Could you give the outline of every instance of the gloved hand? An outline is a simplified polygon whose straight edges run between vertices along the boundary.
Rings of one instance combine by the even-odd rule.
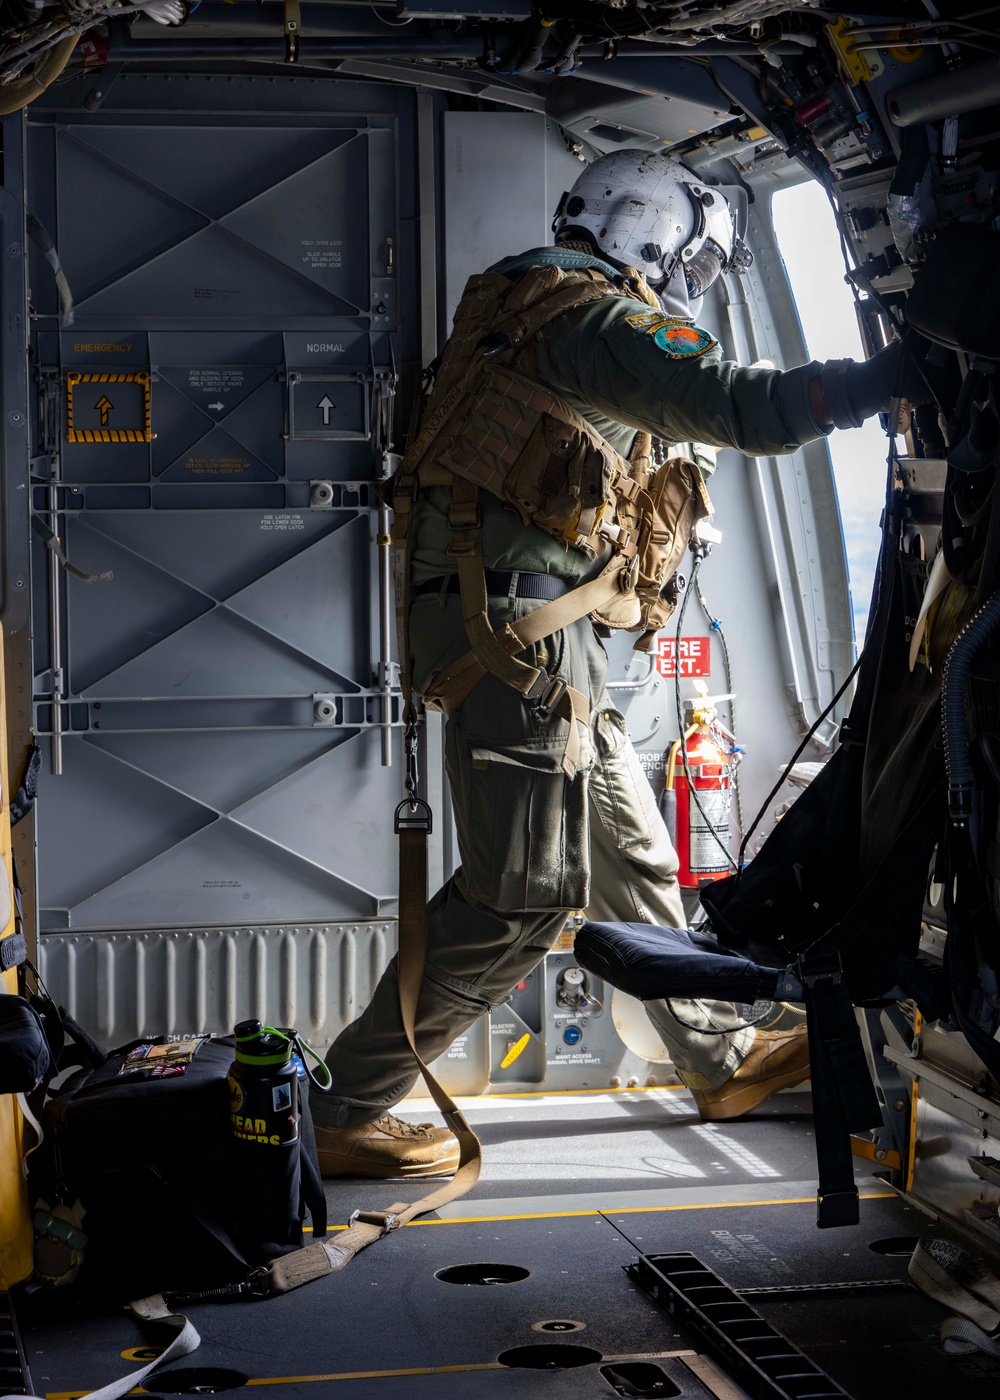
[[[933,397],[924,376],[924,352],[931,347],[922,337],[910,334],[905,343],[897,340],[865,361],[841,360],[827,361],[819,377],[820,390],[831,421],[836,428],[858,427],[866,419],[879,412],[887,411],[893,398],[905,398],[913,408],[931,402]]]

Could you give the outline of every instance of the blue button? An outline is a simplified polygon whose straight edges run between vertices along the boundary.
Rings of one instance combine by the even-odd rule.
[[[577,1025],[570,1025],[564,1030],[563,1037],[565,1042],[570,1045],[576,1045],[582,1038],[583,1032]]]

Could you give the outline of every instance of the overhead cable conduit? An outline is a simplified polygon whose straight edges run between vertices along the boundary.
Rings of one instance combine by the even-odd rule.
[[[10,82],[0,86],[0,115],[8,115],[25,107],[38,97],[58,79],[66,67],[78,41],[78,34],[73,34],[44,52],[34,65],[30,73],[15,78]]]

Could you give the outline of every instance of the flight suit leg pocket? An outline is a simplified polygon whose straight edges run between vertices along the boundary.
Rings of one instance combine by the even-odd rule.
[[[629,739],[624,715],[612,707],[603,707],[595,712],[594,733],[597,763],[591,786],[591,802],[618,850],[625,852],[636,847],[647,846],[654,838],[659,823],[651,787]]]
[[[589,898],[590,872],[588,794],[589,773],[585,770],[568,780],[561,766],[565,740],[562,736],[556,743],[529,742],[502,746],[471,743],[468,750],[468,804],[461,879],[467,896],[499,911],[553,911],[585,908]]]

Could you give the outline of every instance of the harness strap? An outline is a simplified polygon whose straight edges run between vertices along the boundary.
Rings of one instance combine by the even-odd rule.
[[[508,661],[517,653],[605,605],[622,592],[622,575],[629,565],[625,556],[616,556],[596,578],[533,611],[517,621],[489,631],[491,639]],[[580,745],[576,722],[586,724],[589,714],[589,700],[581,692],[536,667],[515,662],[523,674],[519,683],[505,682],[549,713],[568,720],[570,728],[563,760],[564,771],[571,779],[577,771]],[[470,650],[440,670],[429,683],[424,694],[425,705],[452,715],[486,674],[497,674],[474,645]],[[483,592],[483,613],[485,617],[485,574],[481,572],[478,586]]]
[[[488,599],[481,540],[479,490],[473,483],[456,477],[453,484],[449,519],[452,530],[448,553],[456,562],[465,630],[471,649],[485,670],[524,695],[539,677],[537,670],[515,659],[513,654],[498,642],[488,617]]]

